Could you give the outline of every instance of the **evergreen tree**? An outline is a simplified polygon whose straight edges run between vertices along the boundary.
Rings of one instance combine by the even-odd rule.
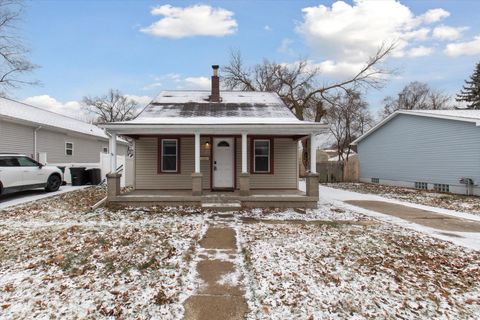
[[[469,80],[465,80],[465,84],[462,89],[460,93],[457,94],[456,101],[461,102],[467,102],[467,109],[480,109],[480,63],[477,63],[475,69],[474,73],[472,75]]]

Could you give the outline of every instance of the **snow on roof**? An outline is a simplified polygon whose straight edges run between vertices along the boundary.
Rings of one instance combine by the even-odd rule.
[[[280,98],[276,93],[272,92],[248,91],[221,91],[220,94],[222,103],[247,103],[280,104],[284,104]],[[210,103],[209,98],[211,92],[208,90],[177,90],[173,91],[162,91],[151,103],[167,104],[172,103],[178,104],[183,103]]]
[[[392,119],[398,115],[403,114],[436,118],[474,123],[478,126],[480,126],[480,110],[453,109],[451,110],[401,110],[397,111],[386,118],[379,123],[363,135],[358,138],[352,142],[352,145],[356,145],[361,141],[377,130]]]
[[[210,91],[163,91],[148,105],[136,119],[124,123],[141,124],[288,124],[299,124],[308,122],[298,120],[297,118],[283,102],[277,94],[272,92],[221,91],[221,97],[222,101],[218,103],[209,101]]]
[[[467,120],[467,119],[471,120],[480,121],[480,110],[467,110],[456,109],[452,110],[420,110],[402,111],[402,113],[409,114],[423,114],[432,116],[447,117],[457,118],[460,120]]]
[[[6,98],[0,98],[0,118],[4,117],[33,123],[39,126],[47,126],[61,129],[94,136],[106,139],[108,138],[104,131],[100,128],[94,125],[79,120],[30,105]]]

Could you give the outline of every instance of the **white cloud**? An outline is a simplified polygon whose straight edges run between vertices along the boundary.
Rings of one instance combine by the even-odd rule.
[[[78,101],[70,101],[63,103],[48,95],[40,95],[29,97],[23,100],[25,103],[48,110],[54,112],[61,114],[83,120],[88,119],[87,112],[82,108],[82,104]]]
[[[346,61],[340,62],[336,62],[332,60],[326,60],[322,62],[315,65],[321,73],[327,75],[335,77],[348,77],[354,75],[359,72],[364,65],[363,63],[358,63],[344,62]]]
[[[450,14],[449,12],[441,8],[435,8],[437,9],[432,9],[428,10],[425,14],[421,16],[422,20],[426,23],[429,24],[440,21],[441,20],[451,15]]]
[[[364,62],[375,53],[382,43],[396,43],[396,48],[393,53],[393,57],[418,57],[431,54],[434,49],[419,45],[419,42],[428,40],[431,29],[427,25],[437,22],[451,14],[447,11],[440,8],[429,10],[421,15],[415,15],[406,5],[394,0],[354,0],[352,5],[342,1],[336,1],[330,6],[321,5],[314,7],[303,8],[303,20],[297,27],[297,32],[301,34],[313,51],[313,56],[324,60],[323,66],[328,72],[335,73],[337,68],[339,73],[344,73],[348,70],[356,69],[359,64]]]
[[[297,26],[296,30],[305,40],[308,46],[313,49],[311,55],[314,59],[323,60],[316,64],[326,74],[350,75],[359,71],[368,58],[374,54],[382,44],[396,43],[396,47],[391,56],[396,57],[418,57],[430,55],[433,51],[432,45],[428,46],[421,45],[422,41],[428,40],[435,23],[449,16],[449,12],[441,8],[431,9],[420,15],[415,15],[409,7],[395,0],[353,0],[352,4],[341,1],[333,2],[331,6],[323,5],[303,8],[303,20]]]
[[[204,77],[200,76],[202,77],[186,77],[183,82],[178,88],[185,89],[194,89],[203,90],[210,89],[211,85],[211,81],[210,78]]]
[[[163,84],[164,83],[156,81],[158,82],[154,82],[143,87],[142,90],[148,90],[146,91],[158,88],[163,86]]]
[[[292,45],[294,41],[288,38],[284,38],[281,42],[281,43],[278,49],[279,52],[284,53],[290,55],[296,55],[296,53],[294,49],[290,46]]]
[[[145,106],[151,102],[152,101],[152,97],[143,95],[145,96],[131,95],[127,94],[124,96],[138,103],[141,107]]]
[[[433,53],[434,49],[430,47],[420,46],[419,47],[415,47],[408,50],[406,54],[409,57],[420,57],[427,56]]]
[[[264,28],[265,31],[272,31],[272,29],[269,25],[265,25]]]
[[[442,40],[456,40],[462,37],[462,32],[468,29],[467,27],[454,27],[443,25],[441,25],[433,29],[433,37]]]
[[[453,43],[448,44],[444,50],[444,53],[448,56],[453,57],[465,55],[480,55],[480,34],[473,39],[473,40],[465,42],[461,42]]]
[[[37,107],[51,111],[60,114],[74,118],[84,121],[90,122],[94,120],[94,116],[87,111],[83,106],[82,102],[73,100],[66,102],[62,102],[50,96],[45,94],[46,95],[41,95],[29,97],[23,100],[23,102],[31,105]],[[152,99],[151,97],[147,96],[130,95],[126,94],[125,96],[135,101],[142,107],[148,104]]]
[[[206,5],[195,5],[183,8],[179,7],[174,7],[170,5],[162,5],[152,9],[151,15],[161,16],[161,19],[140,31],[156,36],[161,37],[175,38],[175,39],[194,36],[223,36],[232,34],[237,31],[237,23],[233,16],[234,12],[221,8],[216,8]]]

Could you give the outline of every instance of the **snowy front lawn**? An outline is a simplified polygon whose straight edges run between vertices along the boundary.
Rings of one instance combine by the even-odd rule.
[[[375,194],[388,198],[401,200],[417,204],[443,208],[452,210],[465,212],[477,215],[480,215],[480,197],[474,196],[467,196],[445,193],[441,193],[429,190],[422,190],[376,184],[368,183],[331,183],[326,185],[329,187],[362,193]]]
[[[445,318],[450,319],[476,319],[480,313],[480,255],[476,252],[467,250],[393,225],[381,223],[344,223],[335,220],[322,223],[295,223],[289,224],[267,221],[240,225],[238,229],[240,241],[245,260],[245,269],[248,300],[251,311],[248,319],[419,319]]]
[[[92,319],[113,317],[118,318],[147,318],[178,319],[183,313],[182,302],[193,288],[194,267],[190,262],[195,246],[205,230],[204,216],[178,211],[174,213],[143,209],[119,210],[100,209],[94,212],[88,212],[87,207],[103,196],[103,190],[89,188],[84,190],[41,201],[33,204],[0,212],[0,318],[44,318]]]

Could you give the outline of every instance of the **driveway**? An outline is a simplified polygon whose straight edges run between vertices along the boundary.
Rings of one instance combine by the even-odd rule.
[[[64,185],[66,186],[61,186],[59,190],[55,192],[47,192],[43,189],[38,189],[23,191],[2,196],[0,196],[0,210],[5,209],[12,206],[23,204],[29,202],[38,200],[46,198],[64,193],[80,189],[86,186],[76,186]]]
[[[423,205],[416,204],[371,194],[366,194],[343,190],[320,185],[319,187],[320,205],[325,205],[332,204],[352,210],[372,217],[376,219],[390,223],[426,234],[439,239],[452,242],[456,244],[476,250],[480,250],[480,216],[475,215],[464,212]]]
[[[355,206],[393,216],[428,227],[446,231],[467,232],[480,232],[480,222],[451,216],[434,212],[393,203],[382,201],[360,200],[351,200],[344,202]]]

